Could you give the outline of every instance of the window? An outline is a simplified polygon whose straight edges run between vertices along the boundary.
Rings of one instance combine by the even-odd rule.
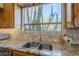
[[[44,4],[37,6],[30,7],[26,8],[28,7],[22,8],[22,27],[24,31],[61,31],[62,28],[61,27],[62,22],[61,17],[62,13],[61,12],[62,7],[61,9],[61,3],[55,3],[51,4]]]

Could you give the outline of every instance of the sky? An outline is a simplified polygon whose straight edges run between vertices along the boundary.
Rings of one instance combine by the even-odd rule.
[[[51,12],[50,13],[51,9],[51,5],[53,5],[53,13],[58,13],[56,14],[60,17],[58,18],[61,19],[61,3],[52,3],[54,4],[50,4],[44,5],[43,12],[43,16],[44,14],[46,18],[49,17],[49,16]]]
[[[51,13],[51,5],[53,5],[53,13],[56,13],[58,16],[58,20],[61,21],[61,3],[55,3],[51,4],[46,4],[42,5],[43,7],[43,21],[46,22],[50,20],[48,19]],[[28,21],[27,18],[27,14],[25,11],[25,23],[29,22]],[[32,7],[28,7],[30,8],[28,9],[30,14],[29,15],[31,15],[31,11]],[[55,22],[56,21],[56,17],[54,17],[53,21]],[[37,7],[39,7],[38,5]],[[26,9],[24,10],[26,11]],[[35,7],[34,6],[34,8],[35,8]],[[32,18],[33,17],[31,17],[31,18]],[[30,20],[31,22],[31,19]],[[30,16],[29,16],[29,17],[30,17]]]

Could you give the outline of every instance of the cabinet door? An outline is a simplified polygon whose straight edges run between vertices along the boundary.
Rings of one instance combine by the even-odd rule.
[[[77,14],[78,16],[77,23],[79,26],[79,2],[77,8],[78,8],[77,11],[78,11]]]
[[[13,50],[13,56],[35,56],[35,54],[26,53],[18,51]]]
[[[0,28],[3,28],[4,27],[4,23],[3,14],[3,10],[0,10]]]
[[[74,3],[74,26],[77,26],[78,22],[77,23],[78,17],[78,3]]]
[[[13,28],[14,26],[14,4],[10,3],[5,3],[4,6],[4,27],[7,28]]]
[[[0,9],[3,9],[3,3],[0,3]]]
[[[26,53],[19,52],[17,51],[13,51],[13,56],[26,56]]]
[[[78,10],[78,3],[74,3],[70,4],[68,2],[67,7],[67,21],[66,22],[67,28],[73,28],[77,26],[78,24],[78,17],[79,19]]]
[[[63,4],[63,12],[64,18],[63,16],[64,20],[63,22],[64,26],[63,28],[66,28],[64,29],[73,27],[73,4],[69,3],[66,4]]]

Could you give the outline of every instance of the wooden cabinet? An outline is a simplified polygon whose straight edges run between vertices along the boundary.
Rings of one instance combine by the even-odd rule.
[[[13,57],[14,56],[38,56],[35,54],[24,52],[22,52],[14,50],[12,52]]]
[[[14,26],[14,4],[10,3],[5,3],[4,6],[4,28],[13,28]]]
[[[78,18],[77,19],[77,23],[79,26],[79,2],[77,6],[77,12],[78,10],[77,14]]]
[[[3,9],[3,3],[0,3],[0,9]]]
[[[74,24],[75,26],[79,26],[79,3],[74,3],[73,5],[74,5],[73,7],[74,11],[74,15],[73,13],[74,17]]]
[[[73,3],[71,4],[67,4],[65,8],[68,8],[64,11],[68,14],[65,15],[65,28],[76,28],[78,25],[79,27],[78,23],[79,25],[79,5],[78,7],[79,4],[77,3]]]
[[[3,16],[3,10],[0,10],[0,28],[3,28],[4,23]]]
[[[73,27],[73,9],[72,8],[73,4],[67,3],[68,4],[63,4],[63,20],[64,18],[63,23],[63,28],[66,28],[64,29],[68,28]]]
[[[13,56],[27,56],[28,54],[21,52],[17,51],[13,51]]]
[[[13,28],[14,26],[14,4],[10,3],[4,3],[3,5],[3,9],[1,10],[0,8],[0,28]]]
[[[63,7],[66,9],[65,12],[66,16],[65,14],[65,28],[70,28],[74,27],[74,9],[73,11],[74,7],[73,9],[73,4],[69,3],[65,5],[67,6]]]

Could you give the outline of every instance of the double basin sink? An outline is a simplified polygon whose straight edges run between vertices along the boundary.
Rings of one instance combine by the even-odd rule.
[[[24,48],[37,48],[39,50],[48,50],[52,51],[52,45],[47,43],[34,42],[29,42],[23,45]]]

